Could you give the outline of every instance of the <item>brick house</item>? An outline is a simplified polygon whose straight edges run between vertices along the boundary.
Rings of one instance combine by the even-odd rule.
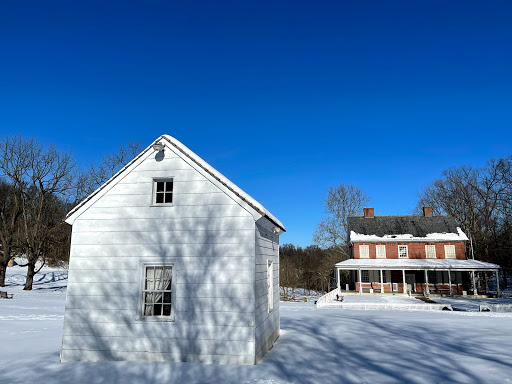
[[[340,289],[342,280],[349,281],[345,286],[360,292],[386,293],[429,294],[434,293],[451,295],[471,291],[475,296],[479,291],[488,290],[485,283],[491,272],[497,272],[500,267],[495,264],[485,263],[477,260],[467,259],[465,250],[468,237],[457,225],[453,217],[444,215],[433,216],[431,207],[423,207],[423,215],[401,216],[374,216],[374,208],[364,208],[364,216],[348,217],[348,242],[351,252],[351,259],[335,264],[338,287]],[[340,273],[349,270],[348,276]],[[481,280],[481,287],[477,286]]]

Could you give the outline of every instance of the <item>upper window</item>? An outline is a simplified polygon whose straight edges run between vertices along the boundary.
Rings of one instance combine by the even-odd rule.
[[[408,249],[407,245],[399,245],[398,248],[398,252],[399,258],[408,258]]]
[[[172,266],[168,265],[144,265],[144,278],[142,294],[142,309],[144,317],[170,317],[172,312]]]
[[[360,245],[359,248],[360,258],[369,258],[369,246],[367,245]]]
[[[435,245],[425,245],[426,257],[427,258],[436,258],[436,256]]]
[[[445,258],[451,258],[455,259],[456,257],[455,250],[455,246],[453,245],[446,245],[444,246],[445,252]]]
[[[376,245],[376,257],[379,258],[385,258],[386,256],[386,250],[385,245]]]
[[[153,192],[153,204],[160,205],[172,205],[173,201],[173,178],[167,178],[165,179],[154,179]]]

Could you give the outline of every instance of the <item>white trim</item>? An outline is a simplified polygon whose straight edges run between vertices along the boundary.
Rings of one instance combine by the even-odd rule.
[[[169,206],[173,206],[174,200],[175,189],[174,176],[170,176],[168,177],[156,177],[152,178],[152,202],[151,206],[156,207]],[[172,199],[172,203],[157,203],[156,200],[156,186],[158,182],[171,182],[173,185],[171,195]],[[164,199],[165,197],[165,193],[168,191],[164,191]]]

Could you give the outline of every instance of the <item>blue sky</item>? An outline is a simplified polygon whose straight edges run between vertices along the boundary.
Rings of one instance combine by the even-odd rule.
[[[177,138],[264,205],[286,225],[288,231],[280,241],[303,245],[312,243],[312,234],[323,213],[323,200],[329,187],[345,182],[355,184],[368,193],[376,215],[409,214],[416,204],[418,191],[448,167],[462,165],[482,166],[490,158],[512,155],[512,3],[508,1],[391,1],[185,2],[7,1],[0,2],[0,135],[23,134],[71,151],[84,166],[128,141],[139,141],[145,146],[164,133]]]

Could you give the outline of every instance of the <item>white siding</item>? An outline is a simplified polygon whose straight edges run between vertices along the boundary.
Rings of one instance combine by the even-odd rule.
[[[252,214],[220,189],[217,183],[210,180],[167,147],[164,160],[157,161],[152,153],[113,186],[74,221],[70,261],[70,268],[61,357],[62,361],[141,360],[162,360],[236,364],[253,364],[255,360],[255,294],[261,292],[254,286],[255,266],[255,223]],[[173,264],[175,319],[171,321],[155,321],[141,318],[140,304],[142,262]],[[174,177],[173,207],[151,206],[152,178],[168,176]],[[278,315],[278,296],[275,310]]]
[[[256,300],[255,301],[256,328],[255,333],[255,344],[256,362],[269,350],[272,348],[275,341],[279,336],[280,327],[279,314],[279,236],[272,232],[274,226],[270,221],[265,218],[261,218],[256,223],[255,236],[256,248],[255,289]],[[267,270],[269,261],[272,261],[273,271],[273,309],[269,313],[267,282]]]

